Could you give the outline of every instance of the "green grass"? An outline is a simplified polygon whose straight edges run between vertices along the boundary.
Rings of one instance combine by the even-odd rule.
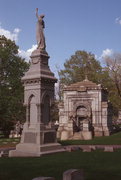
[[[0,141],[0,147],[4,147],[9,146],[9,147],[14,146],[20,141],[20,138],[1,138]]]
[[[110,136],[96,137],[91,140],[73,140],[59,141],[62,145],[81,145],[79,144],[86,145],[121,145],[121,132],[119,132]]]
[[[80,145],[80,144],[84,145],[88,144],[86,145],[121,145],[121,132],[117,132],[119,133],[116,133],[110,136],[104,137],[105,136],[101,137],[96,137],[91,140],[75,140],[59,141],[59,143],[61,143],[63,145]],[[15,146],[20,140],[20,138],[13,138],[9,139],[9,138],[7,139],[4,138],[0,139],[0,146]]]
[[[0,158],[0,180],[30,180],[35,177],[42,176],[51,176],[56,178],[56,180],[62,180],[62,176],[63,172],[69,169],[75,168],[78,169],[83,169],[85,173],[86,180],[108,180],[106,179],[113,180],[121,180],[121,150],[118,150],[112,153],[99,151],[98,150],[93,152],[88,153],[84,153],[80,151],[68,152],[60,153],[49,155],[43,156],[39,158]],[[107,145],[116,144],[121,144],[121,132],[120,132],[107,137],[97,137],[91,140],[84,141],[80,140],[70,141],[62,141],[60,142],[64,145],[83,144],[104,144],[102,145],[109,144]],[[16,139],[0,139],[0,146],[1,146],[5,145],[2,143],[6,142],[8,147],[8,144],[10,147],[13,143],[14,142],[18,143],[19,139],[14,138]],[[16,145],[15,143],[14,146]]]
[[[79,169],[83,169],[85,174],[86,180],[117,180],[121,180],[121,152],[115,152],[111,153],[103,152],[97,152],[83,153],[80,151],[59,153],[56,154],[43,156],[39,158],[1,158],[0,161],[0,180],[30,180],[35,177],[42,176],[52,176],[56,178],[56,180],[62,180],[62,173],[67,170],[73,168]]]

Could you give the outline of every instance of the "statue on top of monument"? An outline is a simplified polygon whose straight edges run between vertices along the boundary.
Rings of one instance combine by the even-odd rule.
[[[45,38],[43,30],[45,27],[45,25],[43,19],[45,15],[43,14],[42,13],[39,17],[38,12],[38,8],[36,8],[36,16],[38,20],[37,22],[36,33],[37,45],[38,45],[37,49],[44,50],[45,50],[46,46],[45,42]]]

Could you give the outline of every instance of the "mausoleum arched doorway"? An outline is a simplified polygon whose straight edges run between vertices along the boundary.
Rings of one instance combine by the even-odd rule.
[[[87,108],[83,105],[79,106],[78,106],[76,110],[76,113],[74,125],[74,132],[85,131],[85,130],[88,131],[90,130],[92,125],[91,124],[91,120],[92,122],[91,117],[90,115],[89,117],[90,113],[88,108]]]

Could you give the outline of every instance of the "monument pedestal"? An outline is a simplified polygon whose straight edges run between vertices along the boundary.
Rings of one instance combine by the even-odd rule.
[[[54,76],[54,75],[50,70],[48,64],[49,55],[44,51],[40,51],[39,48],[32,53],[31,58],[31,62],[30,69],[25,74],[25,75],[22,79],[22,80],[24,84],[24,104],[26,108],[26,122],[24,125],[23,131],[22,133],[21,142],[16,146],[16,150],[12,151],[9,152],[9,157],[30,156],[40,156],[44,154],[59,152],[64,151],[64,150],[58,142],[57,144],[56,132],[55,128],[51,122],[51,118],[50,114],[51,110],[51,105],[53,104],[54,96],[54,85],[57,80]]]
[[[54,129],[50,128],[46,128],[44,129],[39,131],[32,129],[29,130],[25,132],[24,131],[22,135],[21,142],[16,146],[16,150],[13,150],[9,152],[9,157],[38,157],[45,154],[55,153],[64,151],[59,143],[57,143],[56,138],[56,133]]]

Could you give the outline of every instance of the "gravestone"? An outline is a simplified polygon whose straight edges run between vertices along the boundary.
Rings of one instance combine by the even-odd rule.
[[[105,152],[114,152],[113,146],[105,146],[104,151]]]
[[[91,148],[88,146],[84,147],[83,148],[83,152],[91,152]]]
[[[81,170],[75,169],[71,169],[66,171],[63,173],[63,180],[84,180],[84,177],[83,170],[79,169]]]
[[[51,177],[37,177],[35,178],[31,180],[55,180],[55,178]]]
[[[20,143],[16,146],[16,150],[12,151],[9,152],[9,157],[24,156],[40,156],[44,154],[47,154],[57,152],[64,151],[59,143],[57,143],[55,126],[54,125],[51,121],[50,113],[51,109],[51,105],[53,104],[54,98],[54,85],[57,81],[50,69],[48,64],[49,56],[45,48],[46,47],[44,41],[42,46],[40,45],[41,41],[38,36],[39,36],[39,32],[37,32],[38,41],[37,42],[39,43],[37,49],[32,52],[31,57],[31,64],[29,69],[25,74],[22,80],[24,87],[24,105],[26,108],[26,121],[23,127],[23,130]],[[44,37],[42,37],[42,42],[44,39]],[[38,24],[39,27],[42,24]],[[40,32],[40,34],[43,34],[43,32]],[[42,27],[41,30],[42,31]]]

